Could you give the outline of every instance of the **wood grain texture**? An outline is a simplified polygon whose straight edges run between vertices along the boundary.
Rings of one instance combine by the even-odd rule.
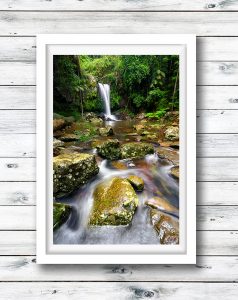
[[[197,61],[238,61],[238,52],[236,51],[238,43],[238,37],[197,37]],[[36,58],[36,37],[15,36],[7,37],[1,36],[0,53],[0,61],[28,61],[33,62]]]
[[[48,12],[29,12],[25,11],[19,12],[14,12],[2,11],[0,13],[1,35],[6,36],[15,36],[19,35],[28,36],[34,36],[41,33],[89,33],[159,33],[163,34],[189,33],[201,36],[237,36],[238,20],[236,12],[226,12],[222,13],[216,12],[201,12],[92,12],[78,12],[74,11],[66,12],[60,12],[56,11]]]
[[[211,62],[197,62],[197,85],[237,85],[238,79],[238,62]],[[10,62],[4,61],[0,63],[0,85],[36,85],[36,75],[35,71],[36,69],[35,62],[22,61],[18,62]]]
[[[238,110],[197,110],[197,133],[205,133],[209,134],[216,133],[229,133],[238,134]],[[0,110],[0,130],[2,134],[16,133],[19,134],[27,133],[31,134],[36,132],[35,121],[35,110]]]
[[[218,109],[222,110],[229,109],[238,109],[238,86],[197,86],[197,109]],[[36,109],[36,101],[35,97],[36,93],[36,86],[0,86],[1,101],[0,102],[0,109]]]
[[[238,157],[238,134],[197,134],[197,157]],[[17,157],[36,157],[36,146],[35,142],[36,136],[35,134],[0,134],[0,139],[2,147],[0,147],[0,157],[4,158]]]
[[[197,158],[197,181],[238,181],[238,170],[237,166],[238,162],[238,158],[229,157],[215,158]],[[0,181],[35,181],[35,158],[0,158]]]
[[[238,182],[197,182],[197,205],[204,205],[208,206],[217,205],[237,205]],[[11,205],[15,206],[24,205],[36,205],[35,192],[35,182],[0,182],[0,205]]]
[[[179,1],[177,0],[159,0],[161,1],[151,0],[134,1],[132,0],[97,0],[97,3],[93,0],[83,1],[73,0],[69,0],[66,2],[63,0],[53,0],[49,1],[36,0],[32,1],[28,0],[19,0],[15,1],[7,0],[2,0],[1,6],[1,10],[32,10],[37,11],[48,10],[53,11],[57,10],[70,11],[74,10],[75,11],[119,11],[167,11],[216,11],[238,11],[238,6],[237,1],[232,0],[227,0],[223,1],[219,0],[209,0],[211,1],[201,0],[192,1],[186,0]]]
[[[222,206],[222,208],[219,206],[197,206],[197,230],[221,230],[238,231],[238,225],[237,221],[238,215],[238,206]],[[0,230],[36,230],[35,224],[36,208],[35,206],[2,206],[0,212]]]
[[[1,281],[22,281],[57,281],[61,282],[66,281],[96,281],[103,282],[108,281],[125,282],[140,281],[147,282],[151,281],[170,282],[203,282],[203,283],[212,281],[219,282],[237,282],[238,278],[238,271],[237,256],[197,256],[197,265],[155,265],[140,265],[54,265],[36,265],[36,256],[0,256]]]
[[[5,296],[10,300],[26,299],[30,300],[41,299],[47,300],[58,299],[69,299],[74,300],[83,299],[98,300],[99,295],[101,300],[121,299],[119,300],[151,299],[170,300],[175,299],[179,300],[190,299],[190,300],[201,299],[217,300],[216,296],[218,292],[221,298],[224,299],[236,300],[238,284],[236,283],[207,283],[206,285],[203,283],[168,283],[156,282],[144,283],[140,282],[134,283],[117,282],[100,283],[94,282],[80,283],[76,282],[72,283],[52,283],[43,282],[39,283],[0,283],[0,297]]]
[[[238,249],[237,245],[238,241],[238,231],[197,231],[197,255],[221,255],[227,256],[234,255],[238,256]],[[36,231],[21,231],[0,231],[0,255],[25,255],[36,255]]]

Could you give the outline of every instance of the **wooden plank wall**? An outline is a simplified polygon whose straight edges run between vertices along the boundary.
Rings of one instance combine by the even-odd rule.
[[[33,0],[0,0],[0,141],[0,299],[145,299],[149,298],[156,299],[237,299],[238,291],[238,1],[220,0],[99,0]],[[181,266],[159,265],[148,266],[136,265],[97,265],[91,266],[69,265],[65,266],[55,265],[42,266],[36,265],[35,254],[35,130],[35,71],[36,33],[195,33],[197,37],[197,209],[197,266]]]

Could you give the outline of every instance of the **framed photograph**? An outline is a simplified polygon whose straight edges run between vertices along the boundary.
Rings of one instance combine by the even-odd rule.
[[[37,40],[37,263],[46,264],[196,264],[196,39],[194,35],[77,34],[75,35],[38,35]]]

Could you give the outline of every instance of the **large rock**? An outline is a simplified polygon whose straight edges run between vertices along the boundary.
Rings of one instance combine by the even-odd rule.
[[[102,183],[97,186],[94,192],[94,201],[90,216],[89,224],[98,226],[107,225],[127,225],[131,223],[133,216],[138,205],[138,198],[133,188],[129,182],[125,179],[117,177],[114,178]]]
[[[172,141],[175,141],[179,140],[179,127],[175,126],[169,126],[165,131],[165,139]]]
[[[60,138],[61,141],[66,142],[76,141],[80,139],[80,136],[77,135],[72,133],[68,133],[66,134],[65,134],[62,136]]]
[[[92,143],[92,147],[96,148],[99,155],[104,158],[111,160],[116,160],[120,158],[121,154],[120,148],[120,144],[118,140],[116,139],[109,139],[105,141],[95,141]]]
[[[177,219],[171,216],[161,212],[153,208],[150,212],[151,222],[153,225],[158,234],[160,241],[161,244],[179,244],[179,224]]]
[[[67,122],[63,119],[54,119],[53,122],[53,131],[61,130],[62,129],[66,127],[67,126]]]
[[[97,116],[94,112],[87,112],[89,113],[85,113],[84,116],[85,120],[89,121],[94,118],[95,118],[96,120]]]
[[[123,159],[128,158],[143,158],[145,155],[154,153],[154,146],[148,143],[144,143],[138,142],[140,143],[134,142],[130,142],[132,143],[127,143],[121,146],[121,156]]]
[[[53,230],[57,229],[58,228],[64,223],[66,222],[69,217],[69,216],[71,212],[71,207],[68,205],[67,205],[60,203],[54,203],[53,206]]]
[[[163,147],[159,147],[157,150],[157,153],[159,158],[168,160],[174,164],[175,165],[179,163],[179,153],[177,151]]]
[[[54,173],[53,177],[54,189],[54,195],[57,197],[62,196],[71,192],[78,188],[84,184],[95,175],[99,172],[99,169],[94,155],[87,154],[81,153],[73,153],[69,154],[62,154],[53,158],[53,167]]]
[[[99,134],[102,136],[109,136],[114,134],[113,129],[112,127],[108,125],[108,126],[100,128],[99,129]]]
[[[102,125],[103,124],[103,120],[100,118],[91,118],[90,121],[93,125],[98,126]]]
[[[64,146],[64,142],[58,139],[54,138],[53,139],[53,146],[54,150],[55,148]]]
[[[131,175],[127,177],[128,182],[129,181],[136,191],[142,191],[144,188],[144,182],[142,178],[135,175]]]
[[[151,207],[152,208],[157,209],[159,210],[168,212],[174,214],[178,215],[178,209],[167,201],[167,200],[164,199],[159,197],[154,197],[149,199],[144,203],[147,205]]]

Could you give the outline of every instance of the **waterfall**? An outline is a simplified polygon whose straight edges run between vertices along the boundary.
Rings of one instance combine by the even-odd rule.
[[[101,97],[104,103],[105,111],[105,116],[106,120],[112,120],[114,121],[118,119],[113,115],[111,114],[110,99],[110,86],[107,84],[98,83],[99,91]]]

